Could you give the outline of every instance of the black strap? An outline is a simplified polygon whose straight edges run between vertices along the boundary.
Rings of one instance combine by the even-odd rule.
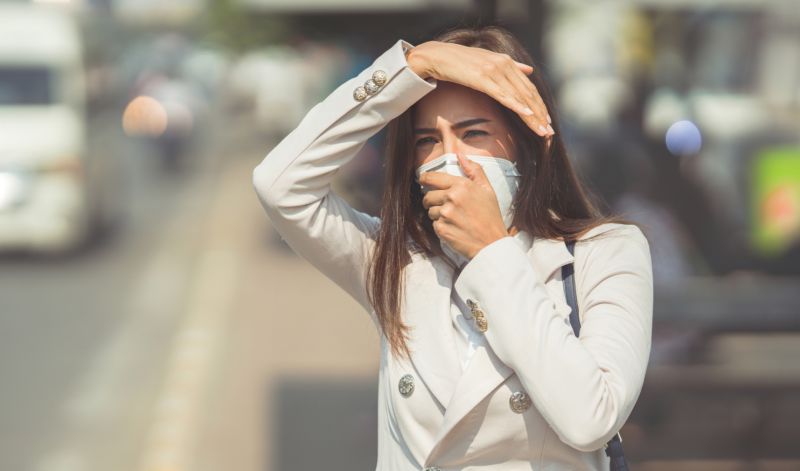
[[[576,337],[579,337],[580,333],[580,322],[577,305],[577,298],[574,277],[574,264],[572,263],[562,266],[562,277],[567,304],[571,307],[570,318],[570,322]],[[575,241],[566,242],[568,249],[574,258],[574,249]]]
[[[571,309],[570,316],[570,322],[577,338],[580,333],[580,320],[578,310],[577,296],[574,275],[574,263],[562,266],[562,277],[566,300]],[[621,435],[617,432],[606,445],[605,452],[611,458],[610,463],[610,471],[628,471],[628,467],[624,455],[622,446]],[[576,240],[565,242],[570,253],[574,256],[574,248]]]

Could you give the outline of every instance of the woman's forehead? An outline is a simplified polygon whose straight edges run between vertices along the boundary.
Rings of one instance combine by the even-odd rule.
[[[414,105],[413,116],[416,126],[434,127],[442,120],[452,123],[463,121],[463,119],[480,117],[490,119],[496,117],[497,113],[495,102],[487,95],[467,87],[447,82],[440,82],[436,89],[427,94]],[[449,84],[441,87],[442,83]]]

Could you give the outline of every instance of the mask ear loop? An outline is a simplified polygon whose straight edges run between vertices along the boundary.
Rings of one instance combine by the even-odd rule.
[[[522,176],[520,172],[516,162],[508,161],[511,165],[508,165],[504,168],[503,173],[505,176],[520,177]]]
[[[521,172],[520,172],[516,162],[512,162],[512,167],[507,170],[509,171],[505,174],[508,176],[512,176],[521,177]]]

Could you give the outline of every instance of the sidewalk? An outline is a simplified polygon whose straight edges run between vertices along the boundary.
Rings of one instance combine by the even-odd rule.
[[[324,434],[350,433],[335,426],[325,430],[343,411],[331,409],[328,417],[308,416],[315,406],[323,415],[326,409],[319,404],[299,403],[287,408],[287,392],[300,385],[300,392],[311,392],[310,397],[322,400],[347,392],[326,390],[327,381],[354,387],[359,392],[355,410],[362,401],[368,418],[374,416],[377,397],[369,389],[377,386],[378,336],[366,312],[343,291],[290,251],[273,232],[251,184],[251,172],[258,162],[248,156],[226,163],[220,193],[224,209],[215,212],[208,224],[219,232],[215,244],[231,253],[237,271],[229,309],[224,313],[223,348],[220,356],[214,360],[210,394],[207,399],[193,469],[209,471],[226,470],[249,471],[277,469],[278,459],[285,463],[288,456],[297,456],[290,450],[276,450],[276,443],[284,443],[287,436],[274,430],[281,417],[302,417],[300,425]],[[364,460],[374,460],[374,443],[363,443]],[[366,420],[367,440],[377,431]],[[304,385],[319,385],[319,392]]]

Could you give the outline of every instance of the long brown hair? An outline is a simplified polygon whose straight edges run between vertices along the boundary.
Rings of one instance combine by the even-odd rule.
[[[575,240],[594,227],[609,222],[633,224],[619,217],[603,216],[590,198],[595,198],[585,190],[571,165],[563,142],[560,138],[559,122],[551,93],[529,54],[512,34],[501,26],[491,25],[477,28],[462,27],[442,33],[432,40],[486,49],[494,52],[507,54],[516,61],[534,66],[534,72],[528,76],[540,94],[549,112],[555,132],[550,150],[546,151],[544,139],[532,132],[526,123],[513,111],[495,101],[511,127],[512,136],[517,145],[517,166],[523,176],[514,199],[513,226],[535,237]],[[422,194],[413,177],[415,161],[412,127],[413,106],[387,125],[387,159],[380,228],[373,254],[367,269],[368,298],[394,354],[408,357],[408,327],[401,320],[401,302],[404,297],[404,267],[411,262],[410,251],[420,251],[428,256],[444,256],[432,224],[422,203]]]

